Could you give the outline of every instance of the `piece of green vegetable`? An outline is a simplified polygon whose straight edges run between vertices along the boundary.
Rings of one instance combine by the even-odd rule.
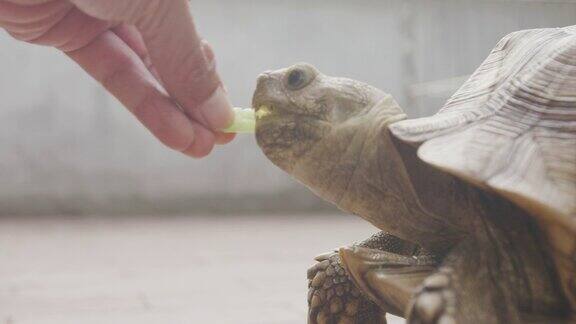
[[[222,130],[223,132],[230,133],[255,133],[255,113],[253,109],[249,108],[244,108],[234,107],[233,109],[234,115],[234,119],[232,124],[228,127]]]

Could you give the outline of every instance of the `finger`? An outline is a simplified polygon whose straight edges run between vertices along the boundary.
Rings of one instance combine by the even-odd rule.
[[[65,2],[51,3],[47,5],[23,6],[5,2],[0,0],[0,27],[4,28],[14,37],[19,40],[28,41],[38,37],[51,28],[64,18],[73,7],[71,4]]]
[[[55,2],[61,0],[3,0],[6,2],[22,5],[28,6],[35,5],[39,5],[47,3]]]
[[[122,24],[112,29],[116,35],[120,38],[138,55],[147,68],[157,80],[160,80],[156,71],[150,59],[147,48],[139,31],[134,26]],[[228,143],[234,139],[235,134],[230,134],[218,132],[215,132],[215,143],[220,145]],[[198,111],[194,111],[190,114],[194,119],[200,121],[200,123],[205,123],[204,117],[196,112]],[[185,152],[189,155],[194,156],[201,155],[204,153],[194,151],[194,148]]]
[[[50,26],[46,26],[44,30],[39,32],[35,32],[31,30],[22,33],[10,32],[15,38],[27,41],[36,44],[56,47],[64,52],[72,51],[85,46],[105,31],[109,29],[111,25],[109,22],[102,21],[87,15],[76,8],[70,8],[64,16]]]
[[[158,74],[151,61],[147,48],[139,31],[133,26],[125,24],[122,24],[112,29],[128,46],[132,48],[137,55],[138,55],[156,79],[160,81]],[[235,134],[226,134],[228,133],[215,132],[215,142],[220,145],[228,143],[234,139]],[[196,110],[194,110],[189,112],[191,118],[198,121],[205,126],[207,123],[203,115]]]
[[[185,149],[181,151],[187,155],[192,157],[199,158],[203,157],[209,154],[213,149],[215,142],[215,137],[214,133],[203,125],[195,121],[191,121],[195,131],[195,138],[194,142]],[[198,145],[199,143],[203,143],[203,145]],[[206,143],[210,143],[210,145],[206,145]]]
[[[104,87],[118,99],[163,143],[170,148],[198,157],[206,155],[211,151],[214,144],[214,134],[201,125],[192,123],[178,107],[172,101],[158,82],[150,73],[136,54],[116,35],[109,30],[98,37],[91,44],[77,50],[66,53],[93,77],[104,85]]]
[[[62,12],[73,7],[73,5],[67,1],[51,1],[46,3],[34,5],[27,5],[14,2],[9,2],[4,0],[0,2],[0,21],[5,22],[9,22],[17,24],[26,24],[35,23],[41,21],[49,20],[53,17],[58,15]]]
[[[215,132],[215,143],[221,145],[226,144],[230,142],[236,137],[236,133],[231,133]]]
[[[141,35],[139,31],[133,25],[122,24],[113,28],[112,27],[112,31],[130,47],[140,58],[147,68],[158,81],[161,81],[151,61],[148,51]]]
[[[212,51],[208,45],[202,42],[195,29],[188,5],[187,0],[161,1],[161,7],[155,15],[146,15],[135,24],[141,32],[153,63],[158,72],[163,84],[168,91],[179,103],[188,114],[212,129],[219,129],[227,127],[232,121],[233,117],[231,106],[224,91],[220,85],[220,79],[216,72],[214,56]]]

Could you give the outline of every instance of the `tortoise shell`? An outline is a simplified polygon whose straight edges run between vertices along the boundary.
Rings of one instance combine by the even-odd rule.
[[[496,191],[528,211],[538,219],[560,223],[576,235],[576,26],[563,28],[527,30],[512,33],[501,40],[483,63],[463,86],[452,96],[438,113],[430,117],[400,121],[390,126],[392,133],[403,141],[419,145],[418,154],[421,159],[432,165],[482,187]]]
[[[485,189],[494,191],[521,207],[534,217],[548,238],[549,251],[555,262],[563,289],[574,310],[576,307],[576,26],[562,28],[526,30],[509,34],[500,41],[487,58],[464,85],[451,97],[440,111],[431,117],[400,121],[390,126],[391,132],[402,141],[418,146],[418,156],[427,163]]]

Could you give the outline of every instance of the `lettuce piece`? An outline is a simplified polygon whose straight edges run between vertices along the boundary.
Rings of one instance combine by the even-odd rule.
[[[255,118],[256,120],[255,111],[251,108],[244,108],[234,107],[233,109],[234,115],[234,119],[232,124],[226,128],[221,131],[228,133],[255,133]]]

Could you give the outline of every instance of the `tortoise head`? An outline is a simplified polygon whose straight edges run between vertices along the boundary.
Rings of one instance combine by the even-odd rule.
[[[412,188],[405,174],[403,163],[390,135],[388,125],[405,117],[404,113],[391,96],[371,86],[354,80],[327,76],[308,64],[297,64],[288,68],[263,73],[259,78],[252,105],[256,110],[256,139],[264,154],[275,164],[305,185],[320,197],[335,204],[341,209],[358,215],[382,229],[401,237],[408,237],[415,227],[425,223],[420,214],[411,217],[397,217],[400,211],[406,211],[406,201],[397,197],[413,198]]]
[[[257,88],[253,97],[253,106],[256,110],[256,136],[258,144],[269,159],[280,168],[300,178],[294,171],[301,164],[313,158],[315,163],[321,163],[325,160],[338,161],[338,156],[350,149],[350,141],[357,131],[368,127],[372,123],[403,116],[402,110],[396,105],[392,105],[386,109],[372,109],[388,97],[392,101],[390,96],[371,86],[354,80],[323,75],[312,65],[301,63],[287,68],[265,72],[258,77]]]

